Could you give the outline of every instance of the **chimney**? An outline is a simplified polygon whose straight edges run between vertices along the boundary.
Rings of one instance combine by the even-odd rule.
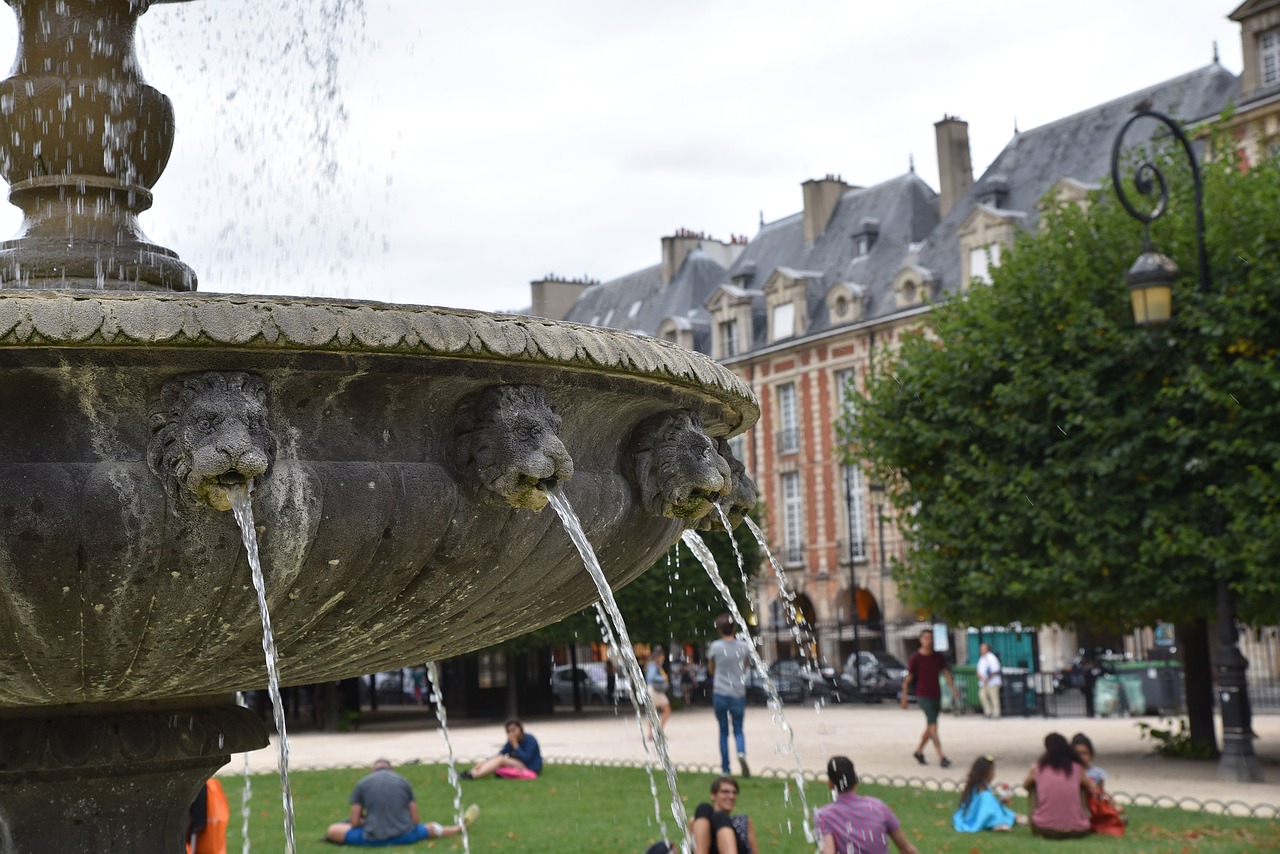
[[[822,179],[812,179],[802,183],[803,201],[804,207],[803,216],[804,238],[806,246],[811,246],[825,230],[840,199],[851,187],[842,180],[840,176],[828,174]]]
[[[586,278],[572,280],[559,278],[552,273],[542,279],[531,282],[531,315],[552,320],[562,320],[578,300],[583,290],[594,282]]]
[[[679,271],[689,253],[700,245],[701,241],[710,239],[705,233],[695,232],[689,229],[680,228],[675,231],[674,235],[661,238],[662,262],[661,274],[663,286],[668,285]]]
[[[944,115],[944,119],[935,124],[940,181],[939,215],[944,218],[973,183],[968,132],[968,124],[957,117]]]

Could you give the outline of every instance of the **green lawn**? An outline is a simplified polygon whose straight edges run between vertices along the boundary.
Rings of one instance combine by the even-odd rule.
[[[530,783],[489,779],[463,782],[465,801],[481,805],[481,816],[470,832],[472,852],[639,853],[659,837],[648,781],[642,769],[549,765],[541,778]],[[1230,852],[1242,854],[1280,850],[1280,822],[1222,817],[1171,809],[1129,808],[1130,828],[1125,838],[1097,837],[1079,841],[1047,841],[1035,839],[1022,826],[1011,833],[957,834],[949,826],[956,794],[869,786],[858,790],[888,802],[921,852],[1108,852],[1196,852]],[[365,769],[292,772],[299,852],[335,851],[322,840],[328,824],[345,819],[349,792]],[[812,852],[804,840],[797,792],[777,779],[741,779],[740,809],[753,815],[762,852]],[[256,774],[252,779],[250,838],[255,853],[283,850],[282,808],[278,776]],[[453,792],[443,765],[409,765],[396,768],[414,785],[423,819],[451,823]],[[241,851],[240,776],[221,777],[232,811],[228,851]],[[682,774],[679,779],[688,811],[708,792],[711,774]],[[413,850],[461,851],[460,838],[420,843]],[[810,783],[805,789],[811,807],[828,801],[825,785]],[[663,817],[674,834],[673,822],[664,803]],[[659,792],[666,795],[665,781],[658,775]]]

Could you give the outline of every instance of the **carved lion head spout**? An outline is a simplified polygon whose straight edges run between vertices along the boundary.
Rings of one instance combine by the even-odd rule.
[[[712,439],[705,434],[700,416],[682,410],[658,414],[643,421],[636,429],[631,441],[634,483],[640,489],[642,505],[649,513],[665,517],[697,519],[705,515],[727,490],[731,475],[728,463],[720,456]]]
[[[263,379],[250,373],[209,371],[175,377],[164,383],[159,400],[152,407],[151,422],[152,436],[147,453],[150,466],[164,481],[167,489],[192,497],[219,510],[230,510],[230,491],[250,488],[252,480],[266,475],[272,465],[276,444],[266,424],[267,389]]]
[[[572,478],[573,463],[559,435],[562,419],[554,412],[545,389],[531,385],[499,385],[490,387],[461,402],[456,418],[454,460],[461,471],[477,480],[480,487],[499,497],[512,507],[539,510],[547,504],[547,488],[555,482]]]
[[[745,467],[734,455],[726,439],[722,438],[718,440],[718,453],[725,460],[730,472],[729,489],[721,498],[719,503],[729,523],[730,528],[736,528],[745,516],[754,508],[759,496],[757,486],[746,472]],[[720,514],[712,510],[700,519],[695,526],[699,530],[724,530],[724,525]]]

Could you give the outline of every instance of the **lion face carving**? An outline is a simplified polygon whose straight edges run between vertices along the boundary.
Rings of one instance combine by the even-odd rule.
[[[726,439],[722,438],[718,440],[718,453],[725,460],[730,472],[729,487],[726,494],[722,496],[719,503],[731,529],[736,527],[741,523],[744,516],[754,508],[759,496],[757,486],[746,472],[745,467],[734,455]],[[700,519],[695,527],[699,530],[724,530],[724,523],[720,514],[712,511]]]
[[[547,504],[547,487],[557,481],[570,479],[573,474],[573,463],[559,435],[562,420],[554,411],[544,389],[531,385],[500,385],[491,387],[462,402],[456,420],[454,459],[459,469],[477,479],[480,486],[499,497],[512,507],[539,510]]]
[[[638,426],[631,442],[634,482],[640,488],[642,505],[651,514],[664,517],[694,519],[704,516],[729,486],[731,474],[728,463],[717,453],[716,444],[705,434],[701,418],[687,411],[675,411],[652,416]]]
[[[151,415],[152,436],[147,454],[150,466],[165,482],[167,490],[179,486],[179,491],[219,510],[230,510],[230,491],[249,488],[251,480],[267,475],[274,457],[275,443],[266,423],[267,390],[262,378],[243,372],[207,372],[178,376],[166,382]]]

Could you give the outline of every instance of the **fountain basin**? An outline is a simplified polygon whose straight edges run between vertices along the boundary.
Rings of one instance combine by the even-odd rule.
[[[204,371],[251,372],[266,388],[265,421],[276,446],[270,471],[255,480],[254,508],[284,685],[322,681],[465,653],[544,626],[593,602],[597,593],[554,515],[512,506],[487,491],[457,455],[456,416],[462,403],[485,389],[503,385],[539,386],[561,419],[559,436],[572,460],[573,476],[563,483],[614,587],[627,583],[666,550],[690,521],[647,513],[628,467],[632,434],[644,419],[668,411],[692,413],[713,440],[743,431],[759,417],[753,395],[737,377],[703,356],[654,339],[519,316],[314,299],[67,292],[15,292],[0,300],[0,387],[11,413],[0,426],[0,572],[7,595],[0,609],[0,708],[129,701],[217,694],[263,686],[261,629],[248,568],[234,520],[176,486],[148,459],[158,398],[172,378]]]

